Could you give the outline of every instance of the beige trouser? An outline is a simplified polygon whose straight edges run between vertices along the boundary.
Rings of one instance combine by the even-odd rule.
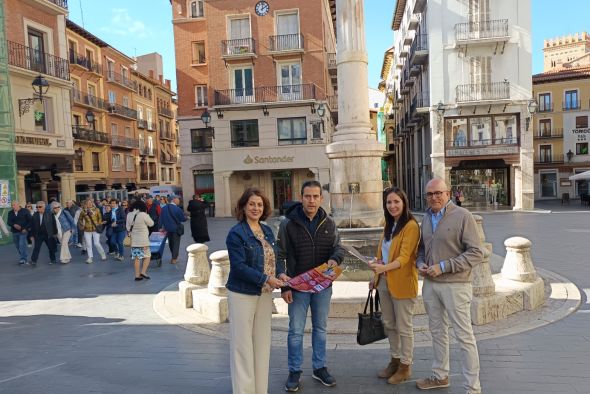
[[[271,337],[272,293],[263,293],[259,296],[249,295],[228,291],[229,314],[230,324],[230,362],[233,394],[267,394],[268,390],[269,365]]]
[[[379,281],[378,286],[382,315],[382,319],[389,342],[391,351],[391,357],[395,358],[399,358],[402,363],[408,365],[412,365],[414,341],[413,323],[412,319],[416,302],[416,298],[404,299],[395,299],[389,292],[386,281],[386,277],[382,276]]]
[[[69,241],[72,234],[71,230],[69,230],[62,233],[62,237],[60,240],[61,247],[60,248],[60,261],[63,263],[70,262],[71,258],[71,254],[69,248]]]
[[[472,287],[470,283],[443,283],[425,279],[422,292],[425,307],[429,320],[429,326],[432,336],[434,359],[432,369],[435,376],[439,379],[445,379],[449,374],[449,338],[448,333],[449,319],[453,327],[455,335],[460,347],[462,356],[461,362],[463,374],[466,380],[465,387],[468,393],[476,394],[481,393],[479,374],[480,366],[477,346],[471,323],[470,309],[472,297]]]

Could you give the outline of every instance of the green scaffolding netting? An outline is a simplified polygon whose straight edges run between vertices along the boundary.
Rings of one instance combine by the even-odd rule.
[[[0,0],[0,214],[5,223],[7,222],[7,216],[10,209],[9,205],[12,200],[17,198],[16,187],[16,159],[14,145],[14,136],[15,132],[9,76],[7,44],[5,32],[5,0]],[[0,244],[5,244],[11,242],[11,238],[1,234]]]

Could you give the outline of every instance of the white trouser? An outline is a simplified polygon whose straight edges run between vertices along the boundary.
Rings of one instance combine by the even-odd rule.
[[[84,235],[87,253],[89,258],[92,259],[93,257],[93,250],[92,246],[93,243],[102,259],[105,257],[105,253],[100,243],[100,234],[96,232],[84,232]]]
[[[71,230],[69,230],[62,233],[62,237],[60,240],[61,247],[60,250],[60,260],[62,263],[65,262],[69,262],[71,259],[71,254],[69,248],[69,241],[72,234]]]
[[[462,357],[461,362],[463,375],[466,381],[465,386],[466,391],[474,394],[481,393],[481,389],[479,377],[480,366],[477,346],[472,327],[470,309],[472,297],[472,283],[443,283],[425,279],[423,285],[422,293],[425,307],[429,320],[429,327],[432,337],[434,357],[432,369],[435,376],[439,379],[443,379],[449,376],[449,338],[448,333],[449,319],[453,327],[455,335],[460,347]]]
[[[399,358],[402,363],[408,365],[412,365],[414,341],[413,324],[412,319],[416,302],[416,298],[404,299],[396,299],[390,293],[387,287],[386,277],[382,276],[379,281],[378,286],[382,316],[385,329],[389,341],[392,358]]]
[[[267,394],[268,390],[269,365],[271,338],[272,293],[263,293],[259,296],[249,295],[228,291],[229,314],[230,324],[230,363],[233,394]]]

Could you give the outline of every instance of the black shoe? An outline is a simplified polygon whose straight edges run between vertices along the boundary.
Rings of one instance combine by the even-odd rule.
[[[287,380],[285,384],[285,390],[288,392],[295,392],[299,390],[299,384],[300,378],[302,371],[299,371],[295,372],[289,372],[289,375]]]
[[[336,385],[336,381],[328,372],[326,367],[322,367],[324,368],[317,369],[313,371],[312,377],[317,380],[321,382],[324,386],[331,387]]]
[[[150,277],[144,274],[140,274],[140,276],[144,279],[148,280],[151,279]]]
[[[86,255],[87,251],[86,253],[86,250],[81,250],[81,254],[84,255]]]
[[[135,281],[139,281],[143,280],[143,277],[139,276],[141,277],[135,277]]]

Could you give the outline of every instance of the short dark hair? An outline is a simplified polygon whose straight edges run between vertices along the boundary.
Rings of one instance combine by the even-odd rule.
[[[138,210],[141,212],[147,212],[147,206],[145,202],[141,200],[136,200],[132,203],[131,208],[131,210]]]
[[[319,181],[315,180],[309,180],[304,182],[301,188],[301,196],[303,196],[304,190],[307,187],[317,187],[320,189],[320,193],[322,189],[322,186]]]
[[[111,198],[110,203],[114,202],[118,204],[119,202],[119,200],[115,198]]]
[[[270,202],[268,198],[263,194],[261,190],[255,187],[250,187],[244,191],[242,195],[239,199],[236,205],[235,210],[235,215],[239,222],[245,220],[244,208],[247,204],[251,196],[256,196],[261,197],[263,202],[264,210],[260,218],[261,221],[263,221],[270,216],[271,212]]]

